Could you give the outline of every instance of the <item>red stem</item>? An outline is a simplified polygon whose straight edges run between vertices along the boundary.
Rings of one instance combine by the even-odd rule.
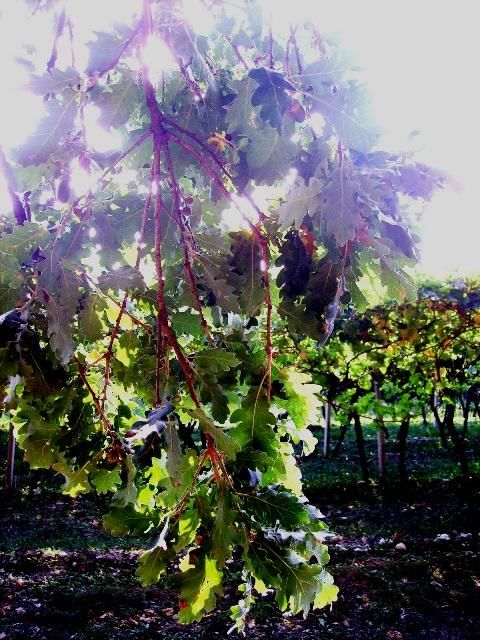
[[[66,12],[64,8],[59,16],[59,17],[56,29],[50,57],[47,63],[47,72],[50,72],[55,66],[58,54],[57,48],[58,42],[63,33],[65,25],[66,17]]]
[[[126,306],[128,301],[128,293],[125,293],[114,327],[111,334],[109,344],[105,356],[105,380],[102,392],[102,409],[104,409],[107,397],[107,392],[110,380],[111,372],[110,362],[113,356],[113,351],[114,343],[118,335],[122,318],[126,310]],[[135,268],[138,269],[140,264],[141,258],[142,247],[149,210],[152,196],[151,187],[151,180],[150,183],[150,189],[147,196],[143,212],[141,227],[139,234],[139,239],[137,245],[137,252],[135,264]]]
[[[263,269],[263,278],[265,293],[266,315],[266,364],[265,368],[267,393],[267,402],[270,402],[271,395],[272,381],[271,377],[273,352],[272,351],[271,328],[272,306],[269,276],[269,264],[268,245],[265,237],[261,235],[261,242]]]
[[[73,356],[73,360],[77,366],[80,378],[92,397],[93,402],[96,408],[98,414],[107,434],[111,437],[113,441],[119,441],[119,438],[117,434],[106,417],[99,400],[93,389],[88,381],[85,373],[85,369],[84,365],[80,362],[76,356]]]
[[[165,355],[167,344],[173,349],[184,374],[191,397],[197,407],[201,407],[194,385],[194,377],[191,365],[181,349],[175,334],[169,323],[168,311],[165,303],[161,245],[162,244],[161,211],[164,206],[161,193],[160,182],[160,159],[161,150],[165,148],[168,143],[168,135],[162,123],[162,115],[157,102],[153,85],[149,79],[146,67],[143,71],[146,106],[150,115],[150,127],[153,138],[154,154],[153,169],[155,192],[154,219],[155,225],[155,260],[157,279],[157,357],[156,380],[156,403],[161,404],[160,390],[161,360]],[[144,1],[144,20],[147,35],[151,29],[151,21],[149,0]]]
[[[12,204],[12,208],[17,225],[23,225],[25,221],[30,220],[30,219],[25,208],[14,189],[15,185],[14,173],[8,162],[1,146],[0,147],[0,171],[3,175],[7,184],[8,191]]]
[[[274,67],[273,46],[273,38],[272,27],[270,23],[269,28],[269,66],[272,70]]]
[[[198,144],[207,155],[209,155],[215,163],[226,176],[232,181],[232,177],[224,166],[220,159],[216,155],[199,136],[179,125],[174,121],[164,117],[163,120],[164,123],[182,133]],[[178,135],[174,137],[178,140]],[[175,134],[169,133],[170,136]]]
[[[248,72],[249,68],[249,67],[240,51],[238,46],[233,40],[231,37],[225,35],[224,38],[228,41],[232,48],[238,60]]]
[[[142,18],[138,23],[133,30],[129,38],[126,40],[119,53],[116,57],[109,65],[98,71],[94,74],[100,77],[104,75],[109,71],[116,67],[119,61],[134,39],[140,30],[144,23]]]
[[[168,358],[167,350],[168,344],[168,340],[165,330],[168,325],[168,314],[166,308],[164,297],[164,284],[161,247],[162,241],[161,216],[161,212],[163,204],[160,187],[160,153],[159,146],[154,140],[153,181],[155,192],[154,210],[155,238],[155,261],[157,280],[157,326],[156,359],[156,372],[155,403],[158,407],[161,403],[161,374],[165,364],[162,365],[162,359],[165,358],[165,362]]]
[[[298,71],[298,75],[302,75],[303,73],[303,68],[301,62],[299,49],[297,43],[295,34],[295,30],[291,27],[290,28],[290,37],[292,44],[293,44],[296,57],[297,67]]]
[[[109,173],[112,172],[115,167],[150,136],[150,130],[141,135],[135,141],[132,145],[113,162],[113,164],[107,167],[97,182],[102,182]]]
[[[201,303],[196,286],[195,281],[190,250],[190,246],[187,236],[187,232],[180,208],[180,197],[178,181],[176,179],[173,165],[168,145],[166,141],[163,151],[171,185],[176,222],[179,229],[181,243],[184,255],[184,269],[193,299],[195,308],[199,314],[202,328],[211,346],[215,345],[207,323],[204,316]]]
[[[186,142],[174,134],[169,134],[176,143],[190,153],[207,172],[218,185],[224,195],[237,209],[248,224],[250,229],[261,248],[263,264],[263,280],[265,291],[265,302],[267,310],[266,345],[266,363],[265,367],[267,391],[267,397],[269,400],[271,393],[271,376],[272,356],[271,333],[271,324],[272,306],[270,290],[268,245],[266,239],[258,228],[244,213],[232,197],[232,195],[226,188],[222,180],[215,172],[207,161],[203,158],[199,152],[194,149]],[[252,202],[251,198],[247,195],[249,201]],[[260,212],[262,218],[266,217]],[[260,210],[255,205],[258,212]]]
[[[291,34],[286,43],[284,64],[285,70],[287,77],[291,78],[290,57],[290,45],[292,41],[292,37]]]

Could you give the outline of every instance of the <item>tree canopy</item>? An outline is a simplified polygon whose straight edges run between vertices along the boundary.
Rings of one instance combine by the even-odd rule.
[[[408,156],[377,150],[379,131],[370,110],[369,95],[348,55],[310,24],[293,25],[287,34],[274,33],[262,14],[261,3],[203,2],[216,24],[210,35],[198,34],[178,1],[145,0],[129,24],[112,22],[110,31],[90,34],[88,66],[78,69],[75,60],[75,23],[59,0],[27,0],[34,13],[48,12],[55,27],[51,53],[43,69],[32,68],[27,56],[22,62],[31,72],[27,90],[43,98],[45,114],[35,133],[13,152],[0,158],[13,206],[0,217],[0,382],[4,423],[11,422],[30,466],[52,468],[64,476],[63,491],[72,496],[91,491],[112,496],[104,525],[113,535],[142,534],[151,539],[139,562],[138,575],[145,586],[157,581],[170,565],[179,594],[179,620],[191,623],[216,606],[226,565],[234,554],[243,566],[242,598],[231,614],[240,632],[256,595],[274,588],[279,608],[296,613],[333,603],[338,591],[325,567],[328,562],[323,515],[305,500],[295,455],[312,453],[316,441],[307,427],[318,420],[319,388],[298,365],[296,354],[282,351],[283,341],[309,337],[318,345],[326,342],[343,303],[366,308],[372,285],[392,298],[414,297],[415,288],[404,267],[415,262],[415,247],[406,216],[406,201],[429,198],[444,178]],[[119,149],[100,153],[86,133],[85,111],[96,106],[102,127],[121,132]],[[151,42],[161,42],[174,62],[157,78],[152,77],[144,53]],[[71,176],[81,170],[91,183],[84,193],[76,192]],[[62,44],[72,54],[65,61],[59,53]]]

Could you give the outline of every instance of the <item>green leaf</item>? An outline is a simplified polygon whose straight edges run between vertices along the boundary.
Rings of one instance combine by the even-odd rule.
[[[294,77],[299,79],[303,85],[312,87],[316,93],[323,94],[325,88],[325,84],[336,85],[340,83],[345,73],[351,69],[352,64],[352,60],[348,54],[336,48],[328,51],[318,60],[309,65],[303,70],[301,75]]]
[[[146,289],[146,285],[142,275],[139,270],[133,267],[124,267],[104,273],[98,278],[98,285],[101,290],[106,292],[110,289],[114,291],[122,290],[132,293],[143,293]]]
[[[59,454],[56,439],[58,436],[58,426],[53,419],[49,421],[44,419],[33,409],[23,409],[17,418],[26,422],[18,429],[18,443],[25,452],[24,458],[29,464],[31,468],[48,468],[59,459]]]
[[[336,593],[325,591],[325,599],[319,595],[328,581],[327,574],[320,564],[306,564],[303,557],[293,552],[288,552],[260,534],[251,544],[246,555],[247,566],[254,576],[264,584],[273,586],[276,592],[276,599],[279,606],[282,611],[288,610],[295,614],[302,612],[307,615],[311,606],[325,606],[330,595],[334,600]],[[318,599],[319,605],[314,603]]]
[[[51,288],[42,290],[44,303],[48,321],[48,334],[52,348],[62,365],[66,366],[75,350],[75,345],[72,335],[74,314],[75,316],[81,295],[79,287],[81,280],[71,271],[66,269],[60,263],[57,267],[58,271],[54,273],[55,279],[51,284]],[[43,275],[40,281],[43,285]]]
[[[210,386],[209,391],[210,391],[211,409],[212,415],[214,419],[221,423],[224,423],[228,417],[229,413],[228,398],[223,387],[219,384],[217,384],[210,379],[206,383]],[[201,386],[201,393],[202,397],[207,394],[203,384]]]
[[[305,373],[299,371],[291,367],[280,371],[280,377],[284,386],[284,390],[288,397],[288,401],[285,405],[291,417],[299,429],[307,425],[317,424],[320,409],[322,403],[318,396],[322,389],[320,385],[311,383],[311,376]]]
[[[295,530],[301,526],[309,524],[311,520],[311,514],[304,504],[305,500],[302,501],[299,497],[287,491],[275,486],[270,486],[258,490],[255,494],[249,495],[244,498],[245,507],[248,512],[255,516],[255,520],[259,523],[261,527],[276,527],[279,523],[281,527],[288,530]]]
[[[135,574],[140,578],[141,585],[145,587],[156,583],[166,571],[167,565],[168,562],[174,559],[175,555],[175,551],[172,547],[165,549],[162,547],[156,547],[142,554],[139,559],[139,565]]]
[[[183,623],[189,623],[200,620],[204,612],[210,612],[215,606],[217,595],[223,595],[222,582],[223,573],[217,569],[217,562],[215,558],[203,557],[198,560],[198,564],[184,573],[176,574],[173,579],[175,584],[180,588],[180,598],[186,605],[179,610],[179,621]]]
[[[307,186],[302,178],[297,179],[296,183],[287,196],[286,201],[278,210],[279,221],[282,229],[287,229],[293,224],[298,229],[302,224],[305,216],[310,214],[312,216],[318,209],[320,205],[320,201],[318,197],[322,190],[322,183],[318,178],[312,177]]]
[[[252,607],[255,602],[255,598],[253,592],[253,586],[251,580],[250,580],[244,584],[241,584],[238,589],[244,593],[244,597],[239,600],[238,604],[231,607],[231,618],[235,623],[228,633],[230,633],[234,630],[245,635],[245,629],[247,622],[247,617],[250,613]]]
[[[217,421],[221,423],[225,422],[229,414],[228,403],[228,398],[223,388],[218,382],[217,378],[213,375],[199,372],[198,377],[201,402],[206,403],[211,402],[211,409],[212,417]]]
[[[125,166],[130,169],[138,170],[141,169],[150,163],[153,155],[153,146],[152,137],[149,135],[146,139],[132,150],[125,159]],[[147,131],[143,129],[132,131],[129,136],[125,136],[124,149],[131,148]]]
[[[264,67],[260,67],[251,70],[248,75],[256,81],[258,85],[252,95],[251,102],[253,106],[261,106],[260,113],[261,120],[267,122],[281,134],[282,128],[283,117],[287,109],[292,104],[292,99],[288,91],[295,91],[295,87],[285,78],[284,74],[274,71]]]
[[[305,309],[305,305],[300,304],[296,304],[285,298],[278,307],[278,311],[281,316],[286,319],[290,331],[301,336],[308,336],[315,339],[319,339],[323,332],[323,324],[314,312]]]
[[[227,113],[225,119],[228,124],[227,133],[231,134],[236,133],[240,135],[249,135],[252,129],[255,125],[255,112],[252,108],[251,98],[254,90],[257,85],[255,80],[248,76],[247,77],[233,84],[233,88],[236,92],[236,96],[230,104],[224,107]]]
[[[32,93],[44,96],[50,93],[58,93],[69,87],[71,88],[78,84],[81,80],[80,75],[74,68],[68,67],[63,70],[53,67],[50,71],[40,75],[31,74],[27,87]]]
[[[46,104],[47,116],[41,120],[35,133],[28,137],[24,144],[15,151],[15,159],[24,166],[31,164],[38,165],[48,160],[51,154],[55,152],[74,126],[75,118],[77,114],[77,94],[71,90],[66,90],[61,95],[61,100],[49,100]]]
[[[99,251],[99,261],[101,265],[107,269],[112,270],[115,263],[123,262],[123,257],[121,251],[121,244],[117,233],[117,229],[126,236],[129,232],[128,225],[124,225],[128,228],[122,229],[121,221],[128,217],[128,212],[120,208],[111,213],[103,211],[95,211],[95,214],[90,223],[96,233],[95,238],[96,242],[101,246],[101,251]],[[102,203],[102,209],[106,206]]]
[[[345,169],[336,168],[330,176],[330,180],[324,188],[322,192],[322,201],[321,214],[322,218],[325,222],[327,233],[335,237],[336,241],[339,246],[345,245],[347,241],[354,239],[356,230],[362,220],[357,202],[357,197],[360,187],[358,182],[350,177]]]
[[[229,420],[233,423],[241,423],[233,429],[231,433],[242,449],[250,444],[256,448],[270,454],[275,457],[278,455],[276,439],[273,428],[276,423],[276,418],[269,410],[269,406],[266,400],[255,392],[247,396],[242,403],[242,407],[234,412]]]
[[[18,370],[18,354],[11,344],[9,347],[4,348],[0,348],[0,385],[7,383],[8,378],[16,375]],[[1,402],[4,402],[3,397]]]
[[[99,121],[100,124],[107,129],[120,127],[126,123],[132,114],[139,100],[141,90],[137,84],[133,74],[129,76],[124,74],[119,82],[107,85],[100,95],[96,96],[94,102],[101,110]]]
[[[81,493],[87,493],[91,491],[91,488],[89,482],[89,461],[85,465],[77,469],[72,469],[71,467],[66,461],[63,456],[59,461],[52,465],[52,468],[56,471],[62,474],[65,478],[65,482],[62,486],[62,492],[75,498]]]
[[[312,256],[305,245],[304,240],[298,231],[291,229],[286,234],[280,249],[280,253],[275,265],[283,267],[278,275],[276,283],[280,289],[281,298],[293,301],[297,299],[306,292],[312,266],[313,262]]]
[[[287,602],[290,611],[295,615],[303,611],[306,618],[311,606],[315,601],[319,588],[319,576],[323,571],[320,565],[299,564],[291,566],[286,574],[286,580],[281,590],[277,591],[277,599],[281,609],[287,608]]]
[[[235,289],[238,293],[241,310],[248,316],[255,316],[259,314],[265,301],[265,293],[263,283],[263,273],[261,268],[262,252],[257,239],[255,235],[249,231],[231,232],[234,242],[232,246],[232,255],[230,260],[231,270],[228,281]]]
[[[329,124],[334,128],[335,132],[345,146],[367,154],[379,139],[380,132],[374,121],[371,111],[371,99],[365,86],[352,84],[347,88],[337,88],[336,93],[329,89],[323,90],[322,95],[311,95],[313,108],[319,110]]]
[[[185,457],[182,452],[180,439],[176,428],[171,422],[167,422],[165,428],[165,434],[167,455],[166,468],[171,479],[174,485],[184,485],[187,480],[185,477],[184,459]]]
[[[212,349],[205,349],[196,353],[194,359],[194,365],[198,370],[214,374],[220,374],[238,366],[240,362],[233,353],[223,349]]]
[[[216,303],[226,312],[241,313],[239,302],[233,286],[227,283],[225,279],[227,267],[223,271],[210,256],[197,255],[196,259],[202,266],[205,283],[214,294]]]
[[[109,534],[114,536],[135,535],[139,535],[145,532],[151,526],[151,520],[149,516],[136,510],[132,504],[129,504],[124,507],[113,506],[103,519],[103,525],[105,529]]]
[[[199,314],[188,310],[188,311],[173,313],[171,317],[171,324],[177,335],[188,335],[199,338],[202,334],[202,331]]]
[[[118,468],[112,470],[104,469],[100,469],[90,474],[90,481],[98,493],[103,494],[110,492],[116,492],[118,488],[122,483],[120,476],[120,472]]]
[[[251,176],[255,183],[259,185],[263,184],[272,185],[278,180],[284,177],[288,172],[291,167],[297,151],[297,146],[292,142],[287,134],[281,136],[277,130],[270,127],[264,127],[253,131],[249,134],[250,142],[247,146],[246,151],[246,159]]]
[[[90,56],[86,71],[87,75],[93,75],[94,73],[101,74],[105,73],[114,67],[125,49],[125,44],[129,37],[128,33],[122,34],[122,37],[117,36],[106,32],[95,32],[96,40],[87,43],[90,52]]]
[[[201,523],[201,519],[199,511],[197,507],[197,500],[192,500],[183,512],[178,520],[178,531],[176,531],[176,539],[174,543],[174,547],[177,553],[194,542],[198,529]]]
[[[124,331],[121,335],[116,344],[115,351],[115,359],[127,367],[131,366],[135,360],[140,342],[138,335],[133,331]],[[115,308],[115,312],[118,317],[118,312]]]
[[[388,258],[380,259],[381,275],[381,282],[387,289],[387,294],[389,298],[401,302],[405,300],[411,301],[415,300],[417,292],[416,286],[411,278],[406,272],[396,265]]]
[[[333,584],[333,577],[328,572],[324,571],[320,574],[321,582],[321,586],[316,595],[314,602],[314,608],[322,608],[337,601],[339,590],[337,586]]]
[[[138,492],[134,482],[135,477],[137,473],[137,470],[133,462],[133,458],[131,455],[127,455],[125,463],[127,468],[127,477],[125,485],[114,494],[113,501],[120,504],[121,506],[126,507],[129,503],[134,504],[136,500]]]
[[[167,543],[166,538],[169,532],[169,519],[167,518],[164,523],[161,531],[154,539],[150,546],[148,551],[143,554],[140,558],[137,573],[143,586],[148,586],[158,581],[160,577],[166,570],[166,566],[168,561],[172,560],[175,555],[175,550]]]
[[[222,568],[227,560],[231,558],[233,547],[237,541],[238,536],[234,526],[235,520],[239,513],[233,507],[232,495],[224,485],[219,491],[217,509],[215,519],[215,523],[212,534],[212,555],[217,561],[217,567]]]
[[[98,314],[98,312],[103,310],[105,307],[104,302],[97,294],[91,294],[88,298],[80,312],[78,317],[79,321],[79,328],[81,333],[88,342],[93,342],[101,338],[103,334],[103,325]]]
[[[48,333],[50,340],[51,347],[58,357],[61,363],[65,366],[69,363],[70,359],[73,354],[75,349],[75,345],[72,337],[71,326],[72,317],[65,307],[57,303],[53,297],[49,297],[48,301],[45,305],[48,321]]]
[[[46,164],[41,164],[39,165],[30,165],[26,167],[19,167],[15,172],[15,178],[17,185],[16,189],[20,192],[33,191],[37,189],[43,182],[44,178],[48,178],[51,174],[51,168]]]
[[[213,421],[200,409],[196,408],[197,409],[188,409],[187,411],[192,418],[198,420],[200,427],[203,432],[211,435],[218,449],[224,453],[230,459],[234,460],[237,452],[240,448],[237,442],[223,430],[215,425]]]
[[[340,308],[340,298],[343,292],[344,278],[343,272],[344,268],[343,261],[334,262],[334,258],[328,254],[316,263],[309,280],[307,292],[304,299],[305,303],[305,307],[308,312],[313,312],[319,318],[323,320],[322,332],[319,337],[323,340],[330,335],[333,329],[333,325]]]
[[[20,273],[20,269],[22,262],[28,262],[35,248],[44,246],[48,240],[48,233],[43,227],[36,223],[25,222],[22,226],[16,225],[12,232],[3,234],[0,238],[0,282],[11,288],[17,288],[21,284],[23,279]]]

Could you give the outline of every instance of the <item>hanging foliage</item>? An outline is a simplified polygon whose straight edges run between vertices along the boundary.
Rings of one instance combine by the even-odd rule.
[[[240,632],[256,596],[272,588],[281,611],[302,612],[334,602],[338,591],[325,567],[328,562],[323,516],[304,498],[295,453],[312,451],[316,441],[307,429],[321,408],[316,386],[276,349],[286,333],[325,342],[343,302],[365,303],[365,276],[372,274],[400,298],[413,289],[404,267],[415,253],[398,195],[425,199],[442,182],[442,177],[410,159],[374,150],[379,134],[371,115],[368,92],[335,42],[321,39],[312,25],[298,26],[285,36],[273,33],[256,3],[203,3],[216,25],[208,36],[199,35],[178,1],[144,0],[130,24],[112,23],[111,31],[91,33],[87,68],[76,68],[76,27],[60,1],[29,2],[34,13],[48,13],[57,29],[50,59],[32,74],[28,90],[43,97],[46,112],[34,134],[1,160],[13,207],[0,218],[0,315],[0,362],[0,399],[30,466],[52,468],[64,477],[63,491],[72,496],[92,491],[112,496],[103,526],[113,535],[142,534],[151,539],[139,561],[138,576],[145,586],[158,580],[176,558],[181,563],[171,579],[178,590],[181,622],[197,621],[221,596],[226,565],[233,554],[243,566],[243,598],[231,613]],[[100,153],[87,134],[85,112],[96,106],[102,127],[119,133],[119,147],[110,153]],[[151,41],[160,41],[173,60],[172,67],[153,78],[145,54]],[[82,171],[91,186],[80,193],[72,176]],[[72,52],[70,60],[61,60],[59,42]],[[321,131],[313,127],[319,113],[325,121]]]

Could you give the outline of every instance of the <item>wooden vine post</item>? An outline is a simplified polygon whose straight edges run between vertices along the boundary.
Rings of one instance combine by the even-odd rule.
[[[15,441],[14,427],[13,423],[10,423],[9,427],[7,449],[7,457],[6,472],[5,485],[7,489],[12,489],[15,485],[14,465],[15,461],[16,439]]]
[[[324,427],[323,450],[323,454],[326,459],[329,455],[329,453],[331,434],[331,419],[332,405],[330,401],[324,402]]]
[[[377,463],[378,475],[380,483],[383,484],[385,480],[386,472],[386,457],[385,434],[385,426],[383,418],[380,412],[377,415],[377,434],[376,438],[377,442]],[[380,386],[378,379],[375,379],[373,383],[374,387],[375,398],[378,404],[382,401],[382,398]]]

